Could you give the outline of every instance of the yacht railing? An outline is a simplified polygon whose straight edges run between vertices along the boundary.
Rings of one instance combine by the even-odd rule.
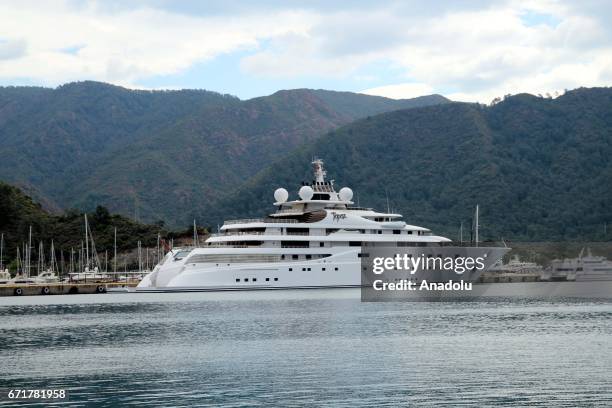
[[[224,222],[224,225],[238,224],[257,223],[298,223],[298,221],[294,219],[289,219],[263,218],[256,218],[252,219],[242,219],[228,220]]]
[[[230,236],[249,235],[264,235],[264,231],[234,231],[228,230],[227,232],[210,234],[210,237],[219,237]]]
[[[266,235],[266,233],[262,231],[237,231],[227,230],[227,232],[210,234],[209,237],[227,237],[232,236],[253,235]],[[283,234],[275,234],[267,233],[270,235],[285,235],[308,236],[311,234],[308,232],[287,232]]]
[[[252,218],[250,219],[241,219],[227,220],[223,223],[226,224],[242,224],[260,222],[264,222],[263,218]]]

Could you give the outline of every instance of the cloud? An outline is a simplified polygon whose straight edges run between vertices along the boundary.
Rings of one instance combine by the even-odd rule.
[[[609,85],[612,71],[612,26],[605,20],[612,12],[612,3],[604,1],[536,0],[475,1],[463,2],[444,0],[425,3],[421,1],[349,2],[292,2],[272,0],[257,2],[139,0],[131,2],[117,1],[56,0],[48,2],[6,1],[0,3],[0,82],[21,78],[33,83],[56,85],[72,80],[92,79],[135,87],[149,79],[175,75],[204,63],[214,64],[216,58],[232,53],[241,53],[240,72],[242,82],[258,80],[299,83],[300,78],[323,78],[354,86],[353,90],[399,98],[412,97],[419,93],[440,93],[456,99],[485,102],[504,94],[521,92],[542,93],[576,87]],[[365,86],[363,78],[371,78]]]
[[[68,81],[84,79],[95,79],[129,86],[144,78],[181,72],[197,63],[210,60],[219,55],[238,50],[251,48],[256,49],[259,39],[292,31],[300,23],[296,12],[282,12],[273,16],[259,15],[236,17],[199,17],[148,7],[109,9],[92,2],[79,3],[57,1],[53,2],[0,2],[0,39],[8,36],[27,39],[28,53],[20,58],[7,61],[0,65],[0,78],[27,78],[46,84],[55,85]]]
[[[21,39],[17,39],[5,40],[0,39],[0,60],[7,60],[19,58],[25,55],[26,51],[26,44],[25,40]]]

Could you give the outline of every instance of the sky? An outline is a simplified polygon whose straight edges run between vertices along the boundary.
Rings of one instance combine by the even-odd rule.
[[[244,99],[271,94],[280,89],[311,88],[358,92],[395,98],[407,98],[437,93],[455,100],[488,103],[495,97],[526,92],[534,94],[561,93],[566,89],[612,85],[612,1],[497,0],[373,1],[313,1],[123,0],[88,1],[82,0],[16,1],[2,0],[0,4],[0,85],[32,85],[54,87],[72,81],[95,80],[138,89],[166,89],[199,88],[237,96]]]

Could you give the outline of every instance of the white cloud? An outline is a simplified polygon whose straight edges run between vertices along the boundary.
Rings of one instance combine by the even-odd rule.
[[[343,3],[333,6],[323,2],[308,3],[301,7],[289,2],[267,2],[260,7],[252,7],[249,2],[229,4],[214,2],[205,7],[199,2],[176,3],[160,1],[136,3],[56,0],[51,2],[4,1],[0,3],[0,81],[21,78],[37,83],[55,85],[72,80],[93,79],[131,86],[151,77],[179,73],[203,61],[213,61],[215,57],[238,50],[249,50],[251,54],[242,59],[240,67],[245,76],[269,79],[322,77],[358,83],[365,78],[373,78],[387,85],[367,89],[363,92],[399,98],[411,97],[421,93],[442,93],[454,99],[487,102],[495,97],[518,92],[545,93],[572,87],[612,85],[612,30],[606,20],[612,11],[610,3],[594,1],[577,2],[556,0],[540,0],[492,2],[381,2],[364,7]]]
[[[256,48],[259,39],[292,31],[301,23],[299,13],[283,11],[274,16],[210,17],[191,16],[145,7],[133,9],[123,9],[111,13],[100,10],[95,3],[88,3],[81,7],[73,7],[71,2],[0,2],[0,38],[24,38],[28,45],[27,53],[0,64],[0,78],[27,78],[47,84],[57,84],[67,81],[82,79],[95,79],[126,85],[150,76],[173,74],[186,69],[198,62],[209,60],[221,54],[246,48]],[[70,47],[75,47],[75,53],[65,52]]]

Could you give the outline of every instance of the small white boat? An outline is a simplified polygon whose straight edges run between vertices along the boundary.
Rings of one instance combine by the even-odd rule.
[[[33,278],[36,282],[37,283],[48,283],[59,282],[59,276],[55,274],[55,272],[49,269],[42,272],[37,276],[33,277]]]
[[[87,266],[84,272],[74,273],[69,273],[69,280],[74,282],[87,281],[95,281],[99,280],[110,279],[110,276],[107,274],[99,272],[98,268],[96,267],[91,271]]]
[[[0,270],[0,284],[7,284],[11,279],[11,275],[7,268],[4,270]]]

